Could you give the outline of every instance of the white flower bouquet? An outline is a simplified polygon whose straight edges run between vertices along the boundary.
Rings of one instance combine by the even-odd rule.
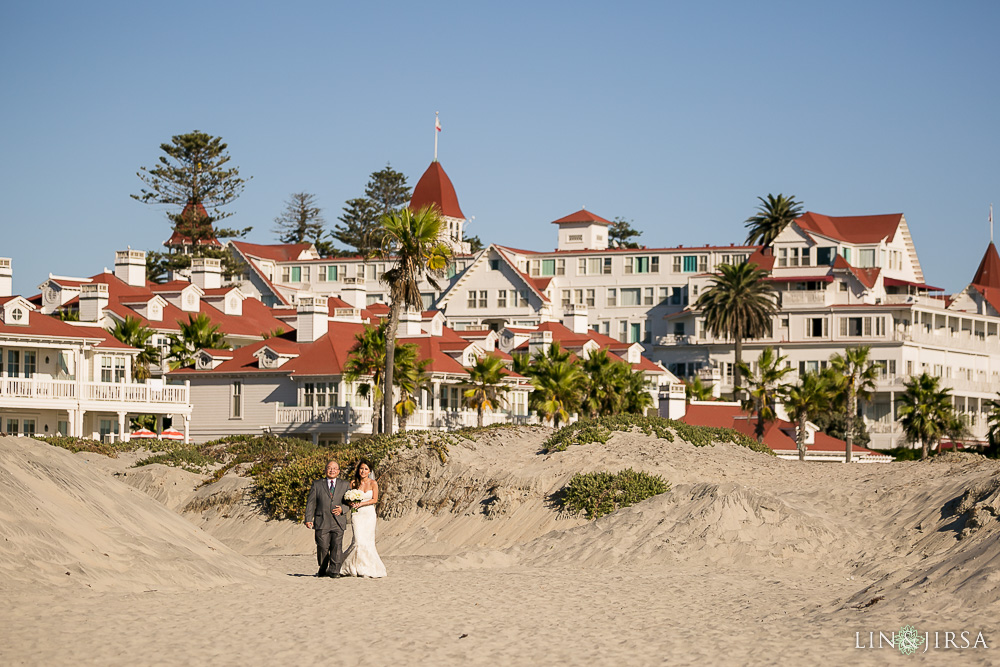
[[[359,489],[351,489],[346,491],[343,497],[346,502],[351,503],[362,502],[364,499],[364,493]],[[356,508],[352,508],[352,513],[359,510]]]

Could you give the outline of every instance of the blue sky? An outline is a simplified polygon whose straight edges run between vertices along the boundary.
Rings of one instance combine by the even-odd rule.
[[[15,293],[33,294],[48,274],[90,275],[112,265],[116,248],[158,249],[170,232],[164,208],[140,204],[128,196],[141,188],[135,171],[156,161],[162,141],[196,129],[223,137],[243,175],[252,177],[228,224],[254,227],[250,242],[274,242],[273,221],[291,192],[313,192],[332,228],[345,200],[361,195],[369,173],[390,163],[414,184],[433,157],[434,111],[441,113],[440,160],[456,187],[472,235],[517,247],[551,249],[557,239],[549,222],[585,206],[601,216],[631,219],[649,247],[740,242],[760,194],[794,194],[808,209],[829,215],[906,214],[928,282],[955,291],[967,284],[989,241],[988,206],[1000,202],[1000,94],[996,74],[1000,59],[1000,4],[912,2],[494,3],[53,2],[6,3],[0,13],[0,84],[2,88],[0,255],[14,257]]]

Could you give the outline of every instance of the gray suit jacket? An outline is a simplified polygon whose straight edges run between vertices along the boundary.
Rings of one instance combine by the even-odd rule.
[[[332,498],[328,488],[328,482],[325,477],[315,481],[310,490],[308,495],[304,522],[313,522],[313,529],[320,531],[345,530],[351,510],[350,506],[343,500],[344,493],[350,488],[349,480],[337,478]],[[332,510],[335,505],[341,505],[342,511],[341,515],[333,515]]]

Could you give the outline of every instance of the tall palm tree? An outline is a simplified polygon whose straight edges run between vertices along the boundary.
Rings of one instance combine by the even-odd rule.
[[[701,294],[694,307],[701,310],[705,318],[705,324],[714,336],[731,338],[735,341],[734,387],[741,386],[742,340],[763,337],[769,333],[772,320],[777,311],[775,297],[769,283],[765,281],[766,273],[754,264],[744,262],[738,265],[718,265],[719,275],[714,276],[712,286]]]
[[[510,388],[502,383],[502,379],[509,374],[506,370],[502,360],[497,357],[487,355],[479,358],[469,370],[469,388],[464,391],[463,395],[465,404],[477,411],[477,425],[481,428],[484,424],[484,409],[495,410],[504,400],[504,395]]]
[[[696,401],[712,401],[714,397],[712,387],[703,383],[698,375],[685,382],[685,396],[687,402]]]
[[[213,325],[209,317],[202,312],[197,315],[188,315],[188,322],[178,321],[180,328],[179,334],[172,334],[170,338],[168,359],[172,361],[169,366],[173,369],[193,364],[195,360],[195,354],[202,349],[230,349],[230,345],[226,341],[219,325]]]
[[[600,415],[616,414],[620,411],[623,398],[628,367],[609,358],[607,350],[598,350],[590,354],[589,358],[581,362],[581,370],[587,375],[587,384],[581,406],[593,417]]]
[[[529,399],[529,403],[543,419],[552,421],[554,427],[569,419],[571,413],[579,409],[582,393],[586,383],[586,377],[577,365],[569,361],[555,361],[539,366],[531,379],[534,389]]]
[[[988,428],[987,434],[989,445],[988,455],[994,457],[1000,454],[1000,392],[998,392],[998,398],[988,401],[986,405],[988,411],[986,417]]]
[[[815,373],[807,373],[800,378],[799,384],[788,389],[784,398],[784,403],[789,415],[797,423],[796,436],[796,442],[800,461],[804,461],[806,453],[806,422],[813,420],[829,409],[833,398],[833,390],[825,376]]]
[[[858,400],[868,400],[875,388],[875,384],[882,366],[870,359],[870,346],[847,347],[843,354],[834,354],[830,360],[830,367],[843,378],[841,386],[844,392],[846,410],[847,430],[845,438],[846,444],[846,462],[851,463],[854,440],[854,425],[858,410]]]
[[[648,408],[652,407],[653,399],[646,387],[645,374],[641,371],[632,371],[627,365],[623,363],[625,375],[625,384],[622,409],[627,413],[645,415]]]
[[[139,350],[139,354],[134,358],[132,371],[133,379],[139,382],[143,382],[151,377],[150,366],[160,362],[160,354],[158,349],[150,344],[150,340],[155,333],[152,329],[144,326],[138,318],[127,316],[125,320],[117,322],[111,333],[118,340],[123,343]]]
[[[748,228],[747,243],[753,245],[759,244],[768,248],[788,224],[798,218],[802,213],[802,206],[800,202],[795,201],[794,196],[786,197],[782,194],[774,195],[768,194],[766,199],[762,197],[757,198],[762,203],[758,206],[757,213],[746,220],[744,225]]]
[[[939,378],[923,372],[920,376],[912,377],[905,382],[905,390],[899,397],[900,406],[898,410],[900,421],[908,441],[914,443],[920,442],[922,449],[922,460],[928,458],[929,450],[947,430],[953,412],[949,390],[939,387]]]
[[[769,345],[762,352],[758,360],[756,372],[751,371],[747,364],[740,362],[741,372],[747,375],[747,391],[749,398],[742,403],[746,411],[755,411],[757,415],[755,434],[758,441],[762,443],[766,422],[775,420],[775,402],[784,397],[785,391],[781,381],[792,369],[784,364],[788,356],[779,356]]]
[[[400,431],[405,431],[408,419],[416,410],[417,406],[415,398],[421,391],[432,387],[430,377],[426,370],[431,363],[430,359],[418,360],[419,349],[415,344],[406,344],[395,348],[396,358],[394,364],[394,385],[399,391],[399,397],[394,406],[394,412],[398,418]]]
[[[404,308],[421,309],[423,304],[419,284],[423,277],[437,290],[438,286],[436,279],[444,274],[452,254],[451,247],[442,242],[442,219],[435,208],[428,206],[415,212],[405,209],[385,215],[381,218],[381,228],[384,233],[382,251],[384,255],[394,257],[393,265],[380,279],[389,286],[390,310],[386,335],[385,376],[386,386],[393,387],[396,335],[401,314]],[[391,391],[385,391],[383,398],[383,432],[392,433],[393,399]]]

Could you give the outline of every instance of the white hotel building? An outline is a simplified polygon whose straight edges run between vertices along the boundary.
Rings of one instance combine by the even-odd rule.
[[[952,297],[927,284],[903,214],[837,218],[808,212],[784,231],[766,256],[755,246],[742,245],[629,249],[608,246],[609,221],[583,209],[556,221],[558,241],[554,251],[535,251],[492,244],[477,254],[458,254],[440,290],[424,285],[424,306],[440,310],[454,330],[528,328],[556,320],[575,330],[584,318],[588,327],[626,343],[641,343],[647,355],[680,377],[702,376],[724,392],[732,391],[733,341],[715,339],[706,332],[702,315],[691,308],[718,265],[751,259],[770,273],[781,307],[767,339],[745,342],[744,359],[752,362],[763,346],[774,345],[798,374],[822,367],[832,355],[851,345],[872,345],[872,357],[885,365],[875,396],[861,408],[876,448],[903,444],[896,416],[897,398],[907,377],[926,371],[941,377],[977,440],[985,439],[987,402],[1000,392],[1000,261],[991,243],[969,287]],[[247,266],[240,289],[271,304],[293,308],[300,294],[337,296],[355,309],[386,300],[386,287],[377,279],[387,267],[384,262],[366,262],[361,258],[321,258],[309,244],[262,246],[233,241],[232,246]],[[446,217],[450,238],[461,252],[465,219],[450,180],[436,161],[415,186],[412,207],[435,203]]]

